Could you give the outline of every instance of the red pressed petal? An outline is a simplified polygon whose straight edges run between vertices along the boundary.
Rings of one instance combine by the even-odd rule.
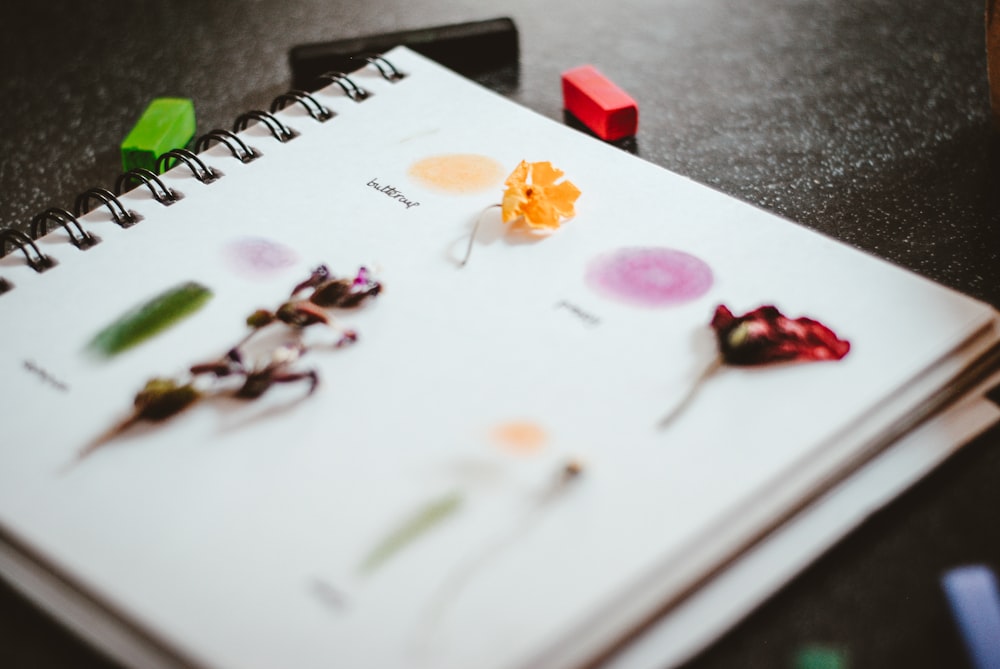
[[[808,318],[801,318],[797,321],[807,330],[806,340],[812,345],[807,355],[814,359],[827,359],[838,360],[843,358],[850,351],[850,345],[848,341],[839,339],[831,329],[819,322]]]
[[[711,322],[711,327],[718,332],[729,327],[734,319],[734,316],[730,310],[724,305],[718,305],[716,309],[715,313]]]
[[[754,321],[761,321],[775,326],[783,320],[788,320],[787,317],[783,316],[777,308],[771,305],[764,305],[740,317],[741,320]]]
[[[831,329],[814,319],[803,317],[793,320],[784,316],[775,307],[767,305],[736,318],[725,306],[718,307],[711,324],[717,335],[720,353],[727,364],[749,366],[782,361],[840,360],[851,350],[849,342],[839,339]]]

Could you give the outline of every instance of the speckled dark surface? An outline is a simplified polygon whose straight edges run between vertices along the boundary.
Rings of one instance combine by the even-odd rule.
[[[1000,142],[989,124],[982,0],[837,0],[618,0],[612,4],[588,0],[510,1],[493,10],[474,0],[341,2],[22,2],[11,0],[0,6],[0,225],[26,226],[32,215],[49,206],[71,206],[77,193],[94,185],[110,187],[119,171],[118,144],[151,97],[177,94],[195,99],[199,132],[230,125],[239,112],[264,106],[290,85],[287,52],[294,44],[509,15],[522,33],[519,79],[487,78],[517,102],[562,121],[559,72],[590,62],[632,94],[640,104],[640,132],[629,148],[652,161],[902,265],[1000,307]],[[993,429],[849,537],[691,664],[691,669],[790,666],[791,654],[805,642],[835,643],[849,651],[854,667],[962,667],[964,660],[936,582],[942,570],[961,563],[984,562],[1000,568],[1000,431]],[[113,667],[0,585],[0,667]]]

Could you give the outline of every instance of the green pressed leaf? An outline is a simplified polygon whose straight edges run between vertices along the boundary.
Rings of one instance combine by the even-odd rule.
[[[210,290],[196,282],[186,282],[164,292],[127,312],[103,329],[90,341],[89,346],[91,350],[106,356],[113,356],[150,338],[198,310],[212,295]]]
[[[431,529],[455,512],[461,504],[462,498],[461,493],[455,492],[427,503],[380,542],[368,555],[360,567],[362,571],[370,572],[380,566],[387,560],[427,531]]]

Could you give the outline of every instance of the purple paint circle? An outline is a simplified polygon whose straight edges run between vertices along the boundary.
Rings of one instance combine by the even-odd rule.
[[[608,296],[634,304],[651,307],[670,306],[696,299],[706,293],[713,283],[712,271],[706,263],[695,256],[678,250],[661,247],[625,248],[599,256],[589,263],[586,272],[586,282],[594,289]]]
[[[294,265],[298,259],[298,255],[290,248],[278,242],[269,239],[258,237],[246,237],[233,240],[226,245],[225,250],[226,258],[229,264],[234,270],[243,275],[265,277],[273,275]]]

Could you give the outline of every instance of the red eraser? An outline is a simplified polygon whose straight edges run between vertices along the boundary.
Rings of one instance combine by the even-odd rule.
[[[601,138],[608,141],[612,141],[636,135],[638,121],[638,109],[636,101],[592,66],[584,65],[566,71],[562,75],[562,88],[565,109]]]

